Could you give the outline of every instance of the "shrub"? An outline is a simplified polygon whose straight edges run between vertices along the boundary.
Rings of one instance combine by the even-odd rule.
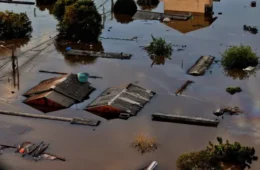
[[[168,45],[165,40],[161,38],[156,38],[152,36],[152,41],[146,48],[147,51],[149,55],[153,61],[153,62],[152,66],[155,63],[163,63],[165,62],[165,58],[171,59],[172,51],[172,45],[169,43]],[[158,62],[158,61],[162,61],[163,62]],[[163,57],[163,61],[162,59]]]
[[[136,12],[137,11],[137,7],[135,1],[131,0],[117,0],[117,1],[114,6],[114,12],[117,14],[121,14],[133,16]]]
[[[255,149],[252,147],[241,146],[241,144],[237,142],[234,142],[234,144],[230,144],[228,140],[224,144],[222,138],[219,137],[217,138],[218,144],[215,145],[211,142],[209,142],[209,146],[205,149],[198,152],[193,152],[186,154],[182,154],[177,160],[177,166],[179,170],[192,170],[196,169],[215,170],[223,170],[222,165],[225,164],[233,165],[239,167],[246,168],[246,167],[250,168],[250,164],[254,161],[255,161],[259,158],[255,155]]]
[[[241,69],[245,68],[249,66],[256,66],[258,63],[258,58],[256,54],[256,53],[253,52],[250,46],[247,46],[242,45],[238,46],[234,46],[226,50],[225,51],[222,55],[222,59],[221,62],[224,67],[228,69]]]
[[[28,17],[26,13],[21,13],[19,14],[8,11],[4,12],[0,12],[0,38],[3,39],[23,38],[26,38],[31,36],[32,29],[31,22]]]
[[[102,21],[101,15],[99,14],[93,1],[89,0],[80,0],[82,1],[78,1],[71,5],[65,7],[65,13],[62,20],[60,22],[58,26],[58,29],[60,33],[60,35],[64,35],[66,38],[85,41],[89,41],[93,42],[97,41],[98,37],[101,33],[102,27],[101,21]]]
[[[135,148],[143,154],[144,153],[156,150],[157,148],[157,143],[156,143],[154,138],[150,138],[142,134],[141,134],[137,136],[136,137],[132,145],[133,145],[134,149]]]
[[[239,87],[230,87],[226,88],[226,91],[232,95],[236,93],[240,92],[243,90]]]

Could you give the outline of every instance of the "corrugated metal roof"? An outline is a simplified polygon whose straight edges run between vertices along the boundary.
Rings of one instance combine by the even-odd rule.
[[[27,103],[34,100],[45,98],[52,101],[57,103],[65,107],[69,107],[75,103],[75,101],[74,100],[59,93],[54,91],[49,91],[51,92],[45,92],[40,94],[34,95],[25,100],[24,103]]]
[[[110,88],[106,90],[95,100],[86,108],[93,108],[103,106],[110,105],[121,110],[123,112],[124,112],[128,113],[132,115],[136,115],[144,106],[155,94],[155,93],[149,90],[143,88],[134,84],[130,84],[124,88]]]
[[[64,80],[64,78],[68,75],[63,75],[65,76],[57,77],[45,80],[41,82],[36,86],[31,89],[24,94],[24,96],[30,96],[36,94],[42,93],[48,91],[49,91],[53,88],[59,83]]]
[[[83,83],[79,82],[76,74],[69,74],[63,81],[56,85],[57,86],[53,89],[56,91],[73,99],[79,102],[80,102],[86,99],[91,92],[95,90],[95,88],[91,87],[89,82]]]

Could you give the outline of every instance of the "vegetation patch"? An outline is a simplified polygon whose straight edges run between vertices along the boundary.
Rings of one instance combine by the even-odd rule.
[[[0,12],[0,39],[12,39],[23,38],[27,38],[31,36],[32,29],[31,22],[28,17],[26,13],[15,13],[8,11],[4,12]]]
[[[98,12],[96,7],[93,1],[89,0],[82,0],[78,1],[72,0],[58,0],[56,4],[55,5],[53,12],[56,18],[60,21],[58,25],[58,30],[60,34],[60,36],[62,36],[71,40],[76,40],[76,41],[80,40],[90,42],[95,42],[97,41],[103,27],[101,22],[102,20],[101,16]]]
[[[200,170],[223,170],[223,166],[226,165],[240,167],[241,169],[250,168],[250,164],[254,161],[255,161],[259,158],[255,155],[255,150],[253,147],[241,146],[241,144],[237,142],[230,144],[228,140],[224,143],[223,144],[222,138],[219,137],[217,138],[218,144],[214,145],[211,141],[209,144],[205,149],[198,152],[193,152],[181,155],[178,159],[177,162],[177,166],[179,170],[195,170],[193,169]]]
[[[164,39],[160,38],[156,38],[152,36],[152,41],[145,49],[147,50],[148,54],[153,61],[152,65],[157,64],[163,64],[165,63],[165,59],[171,59],[172,51],[173,51],[171,43],[166,43],[166,41]]]
[[[256,53],[252,51],[251,47],[249,46],[239,45],[241,46],[235,46],[231,47],[225,51],[222,55],[222,59],[221,62],[223,66],[227,69],[243,69],[249,66],[254,66],[258,65],[258,57]]]
[[[239,87],[228,87],[227,89],[226,87],[226,92],[230,93],[232,95],[236,93],[238,93],[242,91],[243,90]]]
[[[243,27],[244,31],[247,31],[251,33],[252,34],[257,34],[258,32],[258,31],[257,27],[253,26],[249,26],[245,25]]]
[[[155,140],[155,138],[152,138],[147,136],[143,134],[141,134],[137,136],[136,137],[133,143],[132,144],[133,148],[137,149],[137,150],[143,154],[148,152],[155,151],[157,149],[158,145]]]

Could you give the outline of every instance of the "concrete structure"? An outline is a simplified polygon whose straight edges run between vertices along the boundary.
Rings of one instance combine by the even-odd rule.
[[[213,4],[213,0],[164,0],[164,9],[165,13],[169,11],[179,12],[183,12],[200,13],[207,13],[207,12],[211,7],[212,9]]]

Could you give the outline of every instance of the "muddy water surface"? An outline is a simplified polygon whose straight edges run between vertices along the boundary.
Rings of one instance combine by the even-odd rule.
[[[36,142],[44,140],[51,143],[50,152],[66,157],[68,162],[48,161],[35,162],[24,159],[13,153],[6,153],[1,156],[4,162],[14,169],[56,169],[68,170],[72,169],[119,170],[123,169],[132,170],[140,168],[151,161],[155,160],[159,162],[158,170],[171,170],[176,169],[175,161],[181,153],[202,149],[210,140],[215,141],[216,137],[220,136],[231,141],[238,141],[245,145],[254,146],[258,155],[260,151],[260,139],[259,114],[260,108],[258,86],[260,82],[259,71],[242,80],[228,77],[222,67],[217,64],[212,65],[209,71],[202,77],[192,77],[185,73],[201,55],[214,55],[218,61],[221,57],[220,53],[231,45],[236,45],[241,43],[251,45],[259,55],[259,34],[254,35],[243,31],[243,24],[260,26],[259,20],[256,18],[260,13],[259,7],[251,8],[248,1],[240,0],[234,0],[214,2],[214,17],[218,17],[212,24],[199,29],[196,28],[196,22],[187,22],[187,28],[194,25],[194,30],[184,34],[180,31],[156,21],[135,21],[124,24],[120,23],[110,12],[111,3],[107,1],[96,1],[97,6],[105,2],[106,19],[102,37],[109,37],[129,39],[138,37],[136,41],[125,41],[106,39],[100,39],[103,51],[133,53],[133,59],[126,61],[103,59],[96,59],[92,62],[87,62],[82,58],[65,58],[61,50],[54,45],[50,46],[21,69],[20,84],[20,91],[14,89],[11,83],[4,79],[1,84],[1,109],[37,113],[41,112],[21,103],[24,99],[21,95],[40,81],[55,76],[47,74],[41,74],[37,71],[41,69],[52,71],[69,72],[89,72],[90,74],[105,77],[101,80],[97,79],[89,80],[97,90],[91,94],[90,99],[69,109],[53,112],[47,114],[53,115],[90,118],[102,120],[101,126],[95,128],[80,126],[72,126],[65,123],[1,116],[1,129],[0,141],[15,144],[25,140],[30,140]],[[107,87],[125,84],[130,82],[134,82],[158,93],[153,100],[136,116],[126,121],[122,120],[106,120],[82,110]],[[222,106],[239,106],[247,114],[236,116],[225,116],[217,128],[210,128],[169,123],[155,122],[151,121],[150,115],[155,112],[200,116],[215,118],[212,112],[217,108]],[[155,65],[151,67],[152,60],[148,56],[141,46],[148,44],[151,40],[151,35],[159,36],[176,45],[187,45],[184,51],[176,51],[180,47],[176,46],[171,60],[166,60],[164,65]],[[50,34],[55,30],[56,20],[46,11],[37,11],[37,17],[34,17],[33,6],[7,5],[1,3],[0,10],[11,9],[18,12],[27,12],[32,20],[34,28],[33,37],[38,38],[45,34]],[[142,155],[130,147],[133,138],[139,133],[145,133],[155,137],[160,145],[158,151]],[[174,96],[175,91],[188,79],[196,82],[181,96]],[[233,85],[242,87],[243,92],[232,96],[225,92],[225,88]],[[259,170],[260,162],[255,162],[250,169]],[[15,128],[9,128],[17,126],[26,131],[22,133]],[[162,3],[155,10],[163,12]],[[218,11],[224,14],[218,15]],[[101,14],[103,9],[99,8]],[[14,95],[10,92],[14,90]]]

